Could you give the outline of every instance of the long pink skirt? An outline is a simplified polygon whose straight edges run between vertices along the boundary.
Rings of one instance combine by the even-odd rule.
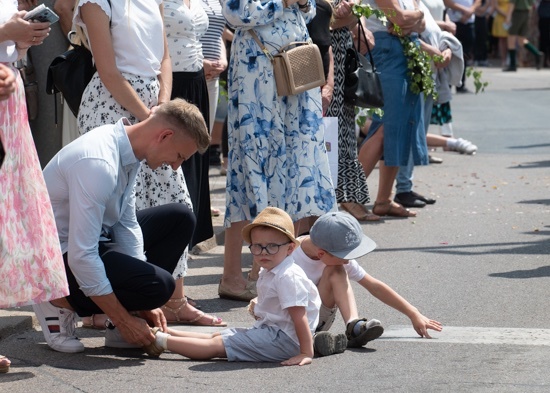
[[[0,308],[34,304],[66,296],[69,292],[62,256],[52,209],[28,121],[23,85],[18,71],[14,69],[18,77],[16,91],[6,100],[0,102],[0,136],[6,155],[0,171]]]

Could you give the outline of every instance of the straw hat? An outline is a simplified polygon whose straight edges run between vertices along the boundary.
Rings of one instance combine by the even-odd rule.
[[[258,214],[258,215],[253,221],[253,222],[244,227],[242,231],[242,236],[246,242],[251,243],[250,231],[257,226],[263,226],[272,228],[279,231],[284,234],[293,242],[297,245],[301,244],[294,236],[294,226],[291,217],[284,211],[275,207],[268,207]]]

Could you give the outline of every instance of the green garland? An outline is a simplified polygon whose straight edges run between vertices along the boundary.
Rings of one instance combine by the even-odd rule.
[[[425,96],[431,95],[435,98],[437,97],[431,64],[435,59],[420,49],[420,47],[407,36],[401,36],[399,26],[394,25],[394,30],[398,33],[407,61],[408,72],[411,81],[410,90],[415,94],[419,94],[423,92]],[[352,13],[358,17],[370,18],[374,14],[385,26],[388,22],[387,13],[378,9],[373,9],[370,5],[362,4],[352,6]]]

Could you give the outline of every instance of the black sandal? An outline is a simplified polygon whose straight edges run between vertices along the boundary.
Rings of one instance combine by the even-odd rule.
[[[347,324],[346,331],[346,336],[348,340],[347,348],[359,348],[364,346],[370,341],[372,341],[378,338],[384,333],[384,329],[377,320],[378,324],[369,328],[367,328],[367,318],[362,318],[358,319],[354,319]],[[364,329],[360,333],[356,335],[353,331],[355,326],[360,322],[364,322]]]

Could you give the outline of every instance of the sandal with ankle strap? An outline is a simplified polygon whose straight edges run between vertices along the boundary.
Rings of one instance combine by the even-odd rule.
[[[387,216],[405,218],[412,217],[416,217],[417,213],[405,208],[401,205],[395,202],[391,201],[384,202],[374,202],[373,213],[379,216]]]
[[[182,320],[179,316],[179,312],[188,304],[187,297],[171,299],[170,298],[169,302],[176,303],[181,303],[176,307],[171,307],[167,305],[162,306],[161,308],[164,314],[168,324],[190,325],[193,326],[215,326],[224,327],[228,324],[218,317],[206,314],[204,312],[197,310],[199,313],[197,317],[190,320]],[[203,323],[199,322],[204,318],[208,318],[211,319],[210,323]],[[171,312],[176,319],[169,319],[167,316],[167,312]]]
[[[104,314],[92,314],[91,316],[87,317],[82,317],[82,328],[92,329],[97,330],[104,330],[106,329],[105,325],[108,319],[106,315]],[[98,316],[101,315],[105,316],[105,319],[103,323],[98,322],[96,321],[96,317]]]

